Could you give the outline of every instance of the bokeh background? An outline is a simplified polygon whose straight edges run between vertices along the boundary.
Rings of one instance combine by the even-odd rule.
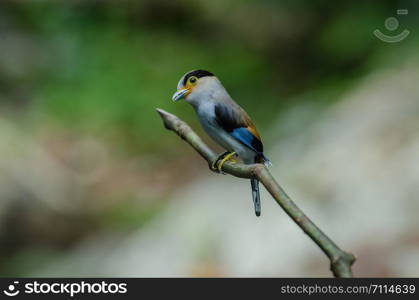
[[[174,104],[170,99],[180,77],[187,71],[198,68],[207,69],[218,75],[230,93],[250,114],[263,136],[267,155],[273,162],[272,172],[295,202],[341,247],[356,254],[355,276],[419,276],[419,17],[417,1],[273,1],[204,0],[84,1],[0,1],[0,276],[331,276],[328,260],[263,190],[262,218],[254,217],[249,182],[209,172],[206,163],[174,134],[164,129],[154,108],[164,108],[185,120],[219,151],[201,130],[191,107],[183,102]],[[392,37],[408,29],[411,35],[397,43],[385,43],[372,34],[375,28]],[[399,27],[388,31],[384,23],[388,17],[397,17]],[[408,15],[397,15],[397,9],[408,9]]]

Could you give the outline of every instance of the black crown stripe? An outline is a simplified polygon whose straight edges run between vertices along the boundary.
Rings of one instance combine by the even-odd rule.
[[[204,77],[207,76],[214,76],[214,74],[208,71],[204,70],[195,70],[188,73],[184,76],[183,85],[185,85],[187,81],[190,77],[194,76],[198,78]]]

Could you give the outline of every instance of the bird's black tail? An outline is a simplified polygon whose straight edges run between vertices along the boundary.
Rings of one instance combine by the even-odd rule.
[[[255,209],[255,213],[257,217],[259,217],[261,213],[261,205],[260,198],[259,185],[259,181],[256,179],[251,179],[251,181],[252,195]]]

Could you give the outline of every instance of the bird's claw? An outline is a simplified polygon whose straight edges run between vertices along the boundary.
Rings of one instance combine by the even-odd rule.
[[[218,159],[217,159],[213,161],[210,167],[212,171],[219,173],[217,172],[219,172],[217,168]]]
[[[211,166],[211,170],[217,173],[220,173],[220,171],[218,167],[218,165],[219,161],[225,157],[226,155],[230,153],[230,152],[226,151],[228,152],[225,152],[221,154],[212,162]]]
[[[226,161],[230,160],[234,161],[236,160],[232,159],[236,154],[236,152],[226,152],[222,154],[215,160],[214,160],[211,166],[211,169],[216,172],[224,174],[226,173],[222,172],[222,167]]]

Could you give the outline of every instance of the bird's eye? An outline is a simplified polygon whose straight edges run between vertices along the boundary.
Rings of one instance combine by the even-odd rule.
[[[189,78],[188,82],[191,84],[195,84],[197,81],[198,80],[197,77],[193,76]]]

